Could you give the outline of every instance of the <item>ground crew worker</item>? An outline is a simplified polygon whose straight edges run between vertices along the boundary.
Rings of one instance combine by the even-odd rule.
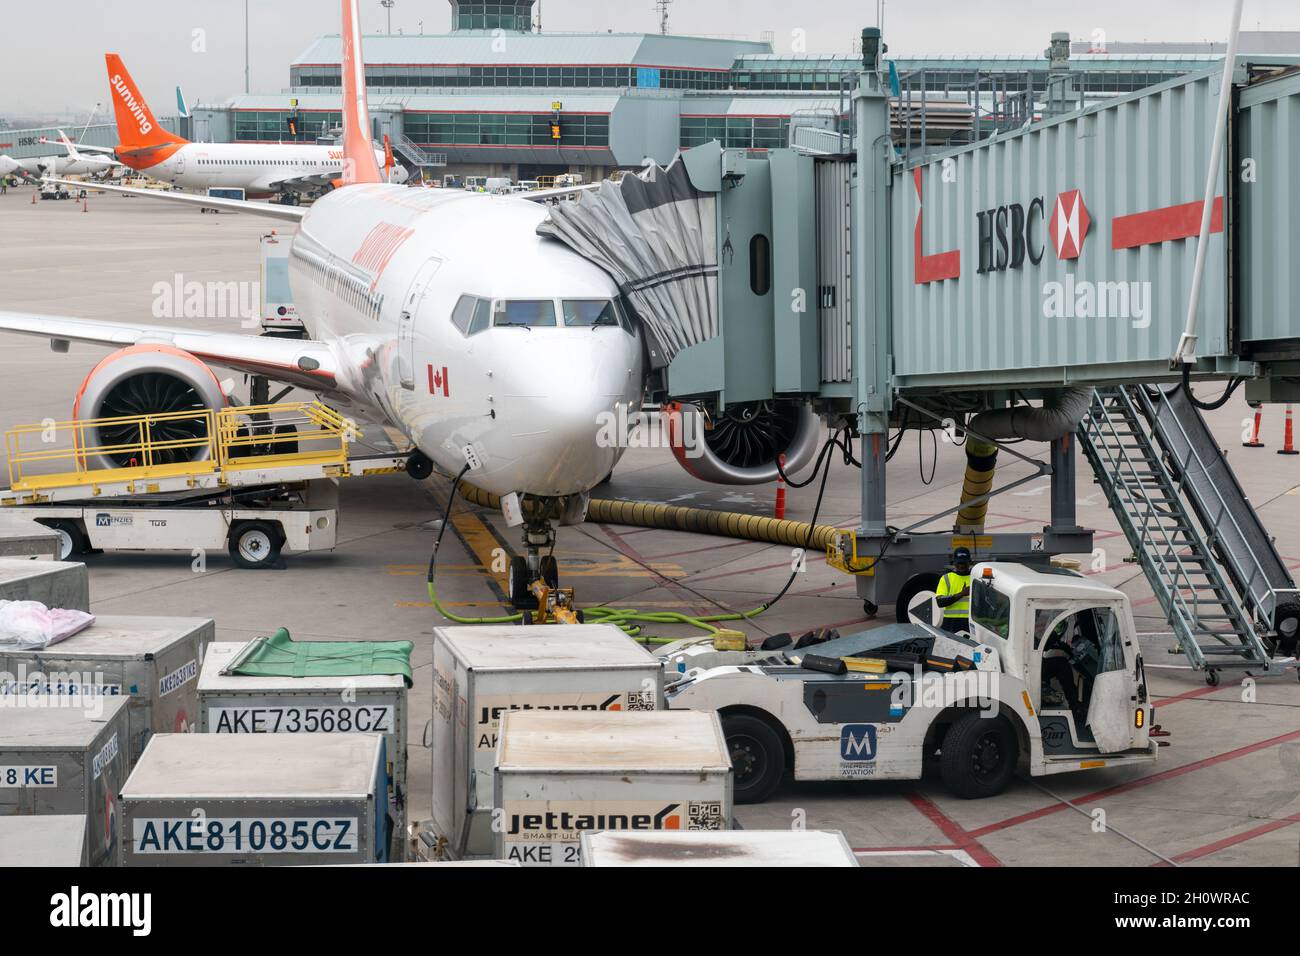
[[[971,555],[967,548],[962,547],[955,550],[952,557],[953,571],[944,574],[940,579],[936,592],[938,605],[943,609],[943,629],[954,633],[969,630],[969,610]]]

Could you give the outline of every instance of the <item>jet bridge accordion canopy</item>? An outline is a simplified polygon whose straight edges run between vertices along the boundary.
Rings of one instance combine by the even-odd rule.
[[[613,276],[644,325],[656,364],[666,364],[681,350],[719,335],[717,213],[717,195],[698,190],[691,182],[680,155],[666,168],[652,165],[645,173],[625,176],[619,183],[602,182],[599,189],[582,194],[576,202],[558,204],[537,232],[560,240]]]

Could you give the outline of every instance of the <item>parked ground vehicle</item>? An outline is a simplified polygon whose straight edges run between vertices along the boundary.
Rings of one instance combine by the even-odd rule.
[[[1033,776],[1155,760],[1157,745],[1149,736],[1152,712],[1128,596],[1070,572],[1033,570],[1018,564],[982,563],[973,569],[970,636],[950,634],[926,624],[894,624],[775,656],[779,662],[689,670],[666,692],[669,707],[714,710],[720,715],[735,769],[736,801],[761,802],[774,791],[788,768],[797,780],[862,779],[920,779],[925,760],[936,757],[946,786],[960,797],[975,798],[1000,794],[1020,764]]]

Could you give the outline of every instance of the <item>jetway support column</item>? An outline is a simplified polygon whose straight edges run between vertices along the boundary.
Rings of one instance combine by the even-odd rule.
[[[862,438],[862,536],[881,539],[886,535],[886,464],[889,418],[892,407],[892,387],[890,376],[888,222],[889,161],[892,149],[888,123],[888,101],[882,89],[879,58],[879,32],[864,31],[864,71],[853,99],[856,158],[856,169],[852,189],[852,240],[853,324],[852,348],[858,428]],[[873,34],[874,42],[868,42],[868,33]]]
[[[1081,530],[1077,524],[1076,505],[1077,492],[1076,479],[1075,450],[1076,438],[1075,433],[1070,433],[1050,443],[1051,481],[1050,489],[1051,503],[1051,521],[1047,531],[1059,534],[1073,534]]]

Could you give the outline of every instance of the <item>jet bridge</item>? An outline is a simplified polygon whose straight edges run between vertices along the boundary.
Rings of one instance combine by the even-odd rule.
[[[862,520],[832,547],[831,562],[855,574],[867,609],[896,602],[901,620],[916,614],[954,545],[969,546],[977,557],[1046,565],[1054,555],[1091,553],[1092,535],[1075,521],[1075,446],[1081,443],[1123,526],[1142,527],[1116,463],[1098,451],[1120,432],[1136,429],[1150,446],[1133,488],[1155,481],[1155,462],[1181,510],[1174,524],[1200,527],[1204,561],[1215,566],[1214,587],[1189,575],[1175,588],[1157,572],[1159,555],[1182,557],[1190,545],[1178,537],[1143,563],[1194,666],[1266,668],[1276,646],[1294,644],[1294,585],[1179,381],[1245,381],[1248,398],[1266,401],[1300,400],[1300,273],[1290,261],[1292,223],[1300,220],[1286,129],[1300,128],[1300,64],[1271,57],[1236,61],[1195,324],[1197,352],[1187,369],[1172,359],[1185,327],[1222,75],[1218,66],[912,162],[890,140],[889,98],[876,62],[865,63],[839,138],[845,153],[810,148],[796,128],[790,149],[737,152],[710,143],[555,209],[540,231],[564,241],[614,274],[649,334],[652,402],[680,402],[706,419],[705,443],[733,436],[732,419],[755,421],[773,440],[744,442],[752,457],[775,456],[796,442],[782,410],[811,408],[833,429],[847,426],[862,440]],[[1049,445],[1030,477],[991,490],[976,483],[952,509],[905,529],[892,526],[885,506],[886,464],[901,429],[963,431],[996,456],[1020,456],[1005,439],[1026,437]],[[995,495],[1041,477],[1051,480],[1051,521],[1039,534],[986,534],[979,507]],[[1211,628],[1245,651],[1209,655],[1194,635],[1214,614],[1178,609],[1179,599],[1204,587],[1224,618]],[[1121,396],[1138,418],[1115,422]],[[1151,549],[1151,535],[1137,531],[1134,550]],[[762,481],[763,470],[751,466],[743,475]]]

